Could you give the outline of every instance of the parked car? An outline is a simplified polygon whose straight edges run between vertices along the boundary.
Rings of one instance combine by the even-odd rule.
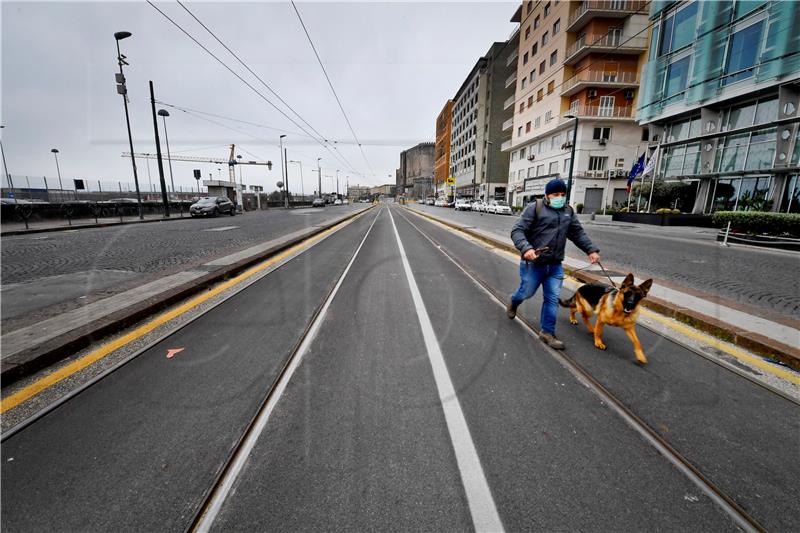
[[[462,198],[456,198],[454,208],[456,210],[461,210],[468,211],[472,209],[472,205],[470,203],[468,199]]]
[[[472,205],[472,210],[474,211],[481,212],[485,212],[486,206],[486,205],[483,201],[479,200],[476,200]]]
[[[334,200],[333,205],[341,205],[343,204],[342,200],[337,198],[337,199]]]
[[[498,200],[494,202],[494,214],[512,215],[512,210],[510,206],[506,201],[502,200]]]
[[[217,216],[223,213],[227,213],[234,217],[236,210],[232,201],[225,197],[206,197],[191,205],[189,210],[191,217],[200,216]]]
[[[440,199],[436,199],[434,205],[437,207],[447,207],[447,200],[443,198],[438,198]]]
[[[317,197],[313,199],[312,203],[312,207],[317,208],[315,207],[319,207],[324,208],[325,204],[325,202],[322,198],[318,197]]]
[[[431,198],[427,198],[424,203],[426,204],[424,205],[433,205],[435,204],[435,200],[432,196]]]

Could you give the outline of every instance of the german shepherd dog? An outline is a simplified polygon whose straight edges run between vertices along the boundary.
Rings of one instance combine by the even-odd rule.
[[[576,311],[580,313],[585,324],[594,337],[594,344],[597,348],[605,351],[606,347],[601,338],[604,325],[621,326],[633,344],[637,363],[643,365],[648,362],[635,331],[635,327],[639,312],[639,302],[645,298],[652,285],[652,279],[648,279],[638,286],[634,285],[634,276],[629,272],[618,290],[603,283],[591,283],[582,285],[569,300],[559,300],[561,305],[570,309],[570,320],[571,324],[577,324]],[[589,320],[592,314],[596,314],[597,318],[593,327]]]

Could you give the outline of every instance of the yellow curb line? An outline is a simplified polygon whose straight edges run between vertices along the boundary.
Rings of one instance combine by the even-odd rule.
[[[0,414],[7,412],[59,382],[100,360],[117,350],[138,339],[162,325],[196,307],[229,288],[247,279],[298,251],[306,249],[328,235],[348,225],[363,215],[365,211],[301,242],[281,252],[277,255],[223,283],[203,294],[194,298],[174,309],[163,314],[117,339],[101,346],[73,362],[25,387],[13,394],[0,400]]]
[[[785,370],[767,362],[757,356],[751,355],[737,348],[731,346],[713,337],[697,331],[687,326],[675,322],[649,309],[642,307],[641,312],[678,333],[704,343],[759,369],[796,385],[800,385],[800,375],[791,371]],[[431,215],[421,213],[407,208],[410,212],[423,216],[443,228],[458,234],[474,243],[486,244],[486,241],[477,238],[467,233],[441,222]],[[518,256],[503,248],[496,246],[492,247],[518,260]],[[578,284],[584,283],[567,274],[565,277]]]

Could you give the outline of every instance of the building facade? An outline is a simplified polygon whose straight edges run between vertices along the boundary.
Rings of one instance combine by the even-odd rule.
[[[384,196],[388,198],[393,198],[396,194],[396,186],[392,184],[386,184],[370,188],[369,193],[373,198],[376,197]]]
[[[370,187],[366,186],[356,185],[350,185],[347,190],[347,198],[352,202],[360,200],[360,199],[369,197],[370,193]]]
[[[433,182],[435,155],[435,146],[433,142],[423,142],[400,153],[400,167],[397,171],[396,193],[420,198],[434,195]]]
[[[800,138],[798,110],[800,106],[800,20],[795,2],[773,1],[666,2],[662,0],[651,3],[650,18],[653,28],[637,116],[642,125],[647,126],[652,144],[660,146],[656,172],[659,179],[687,181],[697,188],[692,212],[707,213],[719,210],[742,209],[800,212]]]
[[[520,206],[544,194],[544,185],[553,178],[568,179],[571,163],[573,180],[570,198],[571,205],[582,204],[587,212],[596,212],[607,206],[620,206],[627,203],[626,178],[632,163],[647,147],[647,133],[635,121],[635,109],[641,69],[646,57],[648,38],[646,0],[586,0],[578,2],[526,0],[511,20],[520,22],[520,36],[517,63],[518,77],[513,105],[514,115],[510,140],[503,148],[510,153],[509,184],[509,202]]]
[[[454,187],[449,186],[447,182],[449,177],[450,159],[450,148],[451,126],[453,104],[453,100],[448,100],[437,118],[436,123],[435,158],[434,183],[437,196],[452,196],[454,192]]]
[[[505,104],[509,98],[513,99],[516,70],[514,59],[517,53],[519,35],[516,31],[508,41],[494,43],[484,57],[479,59],[457,92],[453,100],[450,143],[450,176],[455,179],[455,193],[459,196],[480,198],[486,201],[496,198],[505,199],[507,191],[508,154],[501,151],[501,146],[508,135],[504,133],[504,124],[512,119],[512,112]]]

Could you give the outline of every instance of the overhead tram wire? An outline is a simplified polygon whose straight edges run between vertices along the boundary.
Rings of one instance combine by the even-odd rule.
[[[260,128],[268,129],[297,136],[310,138],[313,139],[313,137],[297,132],[269,126],[236,118],[191,108],[167,103],[156,99],[157,104],[172,108],[180,111],[189,112],[206,115],[213,117],[240,123]]]
[[[257,89],[212,52],[176,22],[154,4],[151,0],[147,0],[147,3],[195,43],[218,62],[226,69],[277,111],[293,124],[327,150],[336,159],[338,154],[329,148],[327,140],[321,140],[313,136],[303,127],[276,105]],[[355,173],[357,173],[349,163],[345,162],[345,166],[349,168]]]
[[[361,152],[363,158],[369,170],[373,177],[375,176],[374,172],[366,156],[361,143],[357,137],[351,122],[344,109],[340,99],[337,94],[330,78],[327,72],[305,24],[295,4],[294,0],[291,0],[291,3],[314,53],[324,75],[335,98],[345,120]]]
[[[256,73],[233,51],[209,28],[187,7],[180,1],[180,0],[176,0],[179,5],[201,26],[253,76],[268,90],[285,106],[316,134],[319,138],[324,140],[325,143],[330,144],[327,138],[317,130],[307,121],[289,104],[276,92]],[[344,156],[340,154],[343,161],[353,172],[357,172],[352,165]]]

